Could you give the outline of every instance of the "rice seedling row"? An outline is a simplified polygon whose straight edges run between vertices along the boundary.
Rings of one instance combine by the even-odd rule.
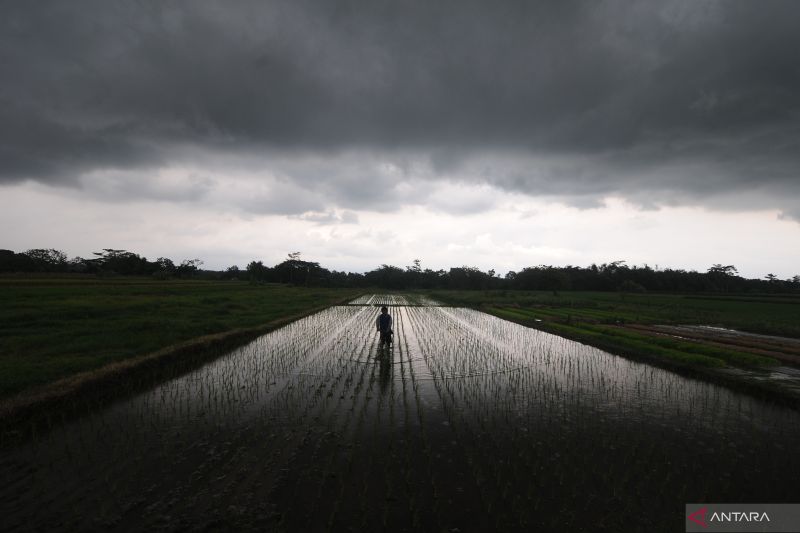
[[[443,304],[427,296],[419,294],[406,294],[402,295],[388,294],[372,294],[370,295],[362,295],[354,299],[347,304],[352,305],[392,306],[439,306]]]

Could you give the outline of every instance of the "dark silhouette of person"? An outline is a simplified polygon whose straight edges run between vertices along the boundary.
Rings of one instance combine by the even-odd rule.
[[[381,309],[381,313],[376,320],[376,327],[380,334],[380,346],[388,345],[391,344],[393,332],[392,329],[393,321],[391,315],[388,314],[388,308],[384,305]]]

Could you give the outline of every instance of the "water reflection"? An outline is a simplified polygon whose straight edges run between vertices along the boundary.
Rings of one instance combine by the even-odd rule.
[[[391,345],[380,347],[378,350],[377,358],[379,366],[379,384],[381,392],[384,395],[388,393],[391,385],[392,375],[394,344],[389,344]]]

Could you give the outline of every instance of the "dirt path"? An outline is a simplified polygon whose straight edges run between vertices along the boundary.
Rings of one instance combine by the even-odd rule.
[[[697,326],[638,325],[625,325],[626,328],[650,334],[680,338],[709,345],[770,357],[794,365],[800,365],[800,339],[761,335],[720,328]]]

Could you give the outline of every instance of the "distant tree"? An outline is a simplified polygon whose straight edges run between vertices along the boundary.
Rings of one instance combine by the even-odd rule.
[[[378,268],[365,274],[365,281],[370,285],[384,288],[395,289],[401,289],[406,288],[407,278],[404,271],[400,268],[391,265],[383,264]]]
[[[709,274],[719,274],[723,275],[730,276],[738,275],[738,271],[734,265],[728,265],[724,266],[721,264],[715,264],[707,270]]]
[[[603,264],[599,270],[609,273],[613,273],[623,268],[628,268],[624,264],[627,262],[624,260],[618,260],[612,262],[608,264]]]
[[[419,288],[427,286],[426,274],[424,274],[421,265],[421,259],[413,259],[411,265],[407,266],[404,275],[405,280],[403,284],[406,287],[415,288]]]
[[[152,276],[157,279],[164,280],[171,278],[177,272],[177,268],[172,260],[168,258],[160,257],[152,264]]]
[[[558,269],[552,268],[548,268],[544,273],[542,277],[542,289],[551,290],[554,296],[557,296],[559,291],[563,290],[567,290],[571,288],[570,278],[566,274],[566,273]]]
[[[274,281],[296,285],[327,285],[330,281],[330,271],[321,267],[317,262],[304,261],[299,259],[300,252],[288,253],[288,259],[272,268],[272,276]]]
[[[36,265],[33,259],[26,255],[9,250],[0,250],[0,272],[32,272],[36,270]]]
[[[64,252],[54,249],[30,249],[23,253],[31,260],[35,270],[42,272],[53,272],[66,271],[67,265],[67,256]]]
[[[252,261],[246,266],[246,271],[248,278],[251,282],[263,282],[268,280],[270,269],[264,265],[262,261]]]
[[[126,255],[130,253],[123,249],[114,249],[106,248],[99,252],[93,252],[93,256],[94,255],[101,259],[106,260],[113,259],[113,258]]]
[[[79,256],[75,256],[67,262],[67,271],[73,273],[92,273],[92,268],[90,262],[83,258]]]
[[[447,275],[447,287],[455,289],[470,289],[474,290],[481,289],[488,289],[491,285],[491,276],[476,267],[464,266],[456,268],[451,268]]]
[[[785,289],[784,285],[784,281],[779,278],[774,274],[770,273],[765,276],[765,280],[767,283],[767,290],[770,292],[779,292]]]
[[[169,272],[170,273],[175,273],[176,267],[174,263],[171,259],[163,257],[159,257],[155,262],[156,267],[161,271]]]
[[[192,259],[183,260],[180,265],[176,267],[175,272],[176,276],[183,278],[187,278],[195,276],[199,272],[199,267],[203,264],[202,260],[196,258]]]
[[[92,252],[97,257],[93,260],[86,260],[92,265],[93,269],[101,273],[112,273],[122,275],[149,275],[154,273],[157,269],[156,265],[147,261],[146,257],[142,257],[135,253],[120,249],[105,248],[100,252]]]
[[[288,259],[282,264],[287,267],[289,275],[288,283],[293,284],[296,280],[296,271],[303,267],[299,264],[303,262],[300,260],[301,252],[297,251],[288,254]]]
[[[222,276],[223,279],[236,280],[241,276],[241,271],[237,265],[232,265],[225,270]]]
[[[721,290],[726,292],[733,288],[733,278],[738,277],[738,271],[734,265],[729,265],[715,264],[708,269],[707,273],[712,285],[711,289]]]

